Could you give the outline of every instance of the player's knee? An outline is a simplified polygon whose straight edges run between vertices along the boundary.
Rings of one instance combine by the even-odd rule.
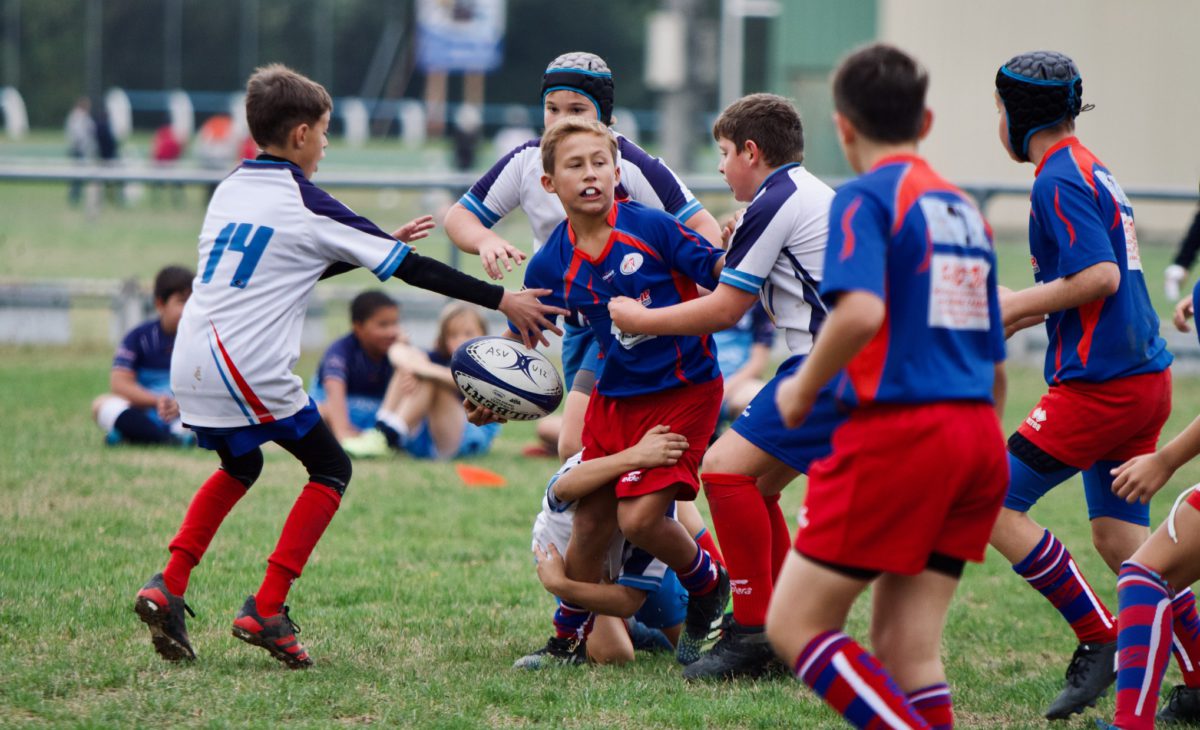
[[[620,504],[618,511],[618,521],[621,531],[630,542],[639,545],[644,543],[646,538],[651,536],[659,529],[664,518],[664,514],[657,514],[651,510],[642,509],[640,505],[634,505]]]
[[[633,646],[627,643],[623,644],[616,642],[588,642],[588,656],[591,661],[597,664],[622,665],[633,661],[635,656]]]
[[[106,394],[98,396],[92,401],[91,406],[92,420],[98,420],[99,413],[101,408],[104,403],[110,396]]]
[[[1092,532],[1092,539],[1093,545],[1099,554],[1114,572],[1119,571],[1119,566],[1131,557],[1137,546],[1136,542],[1131,540],[1128,536],[1117,531],[1094,528]]]
[[[343,497],[352,477],[352,463],[347,454],[339,449],[337,455],[331,454],[319,464],[309,469],[309,481],[325,485],[337,492],[341,496]]]
[[[256,448],[251,451],[238,457],[234,457],[227,455],[222,455],[221,469],[241,483],[248,489],[254,484],[262,472],[264,460],[261,449]]]

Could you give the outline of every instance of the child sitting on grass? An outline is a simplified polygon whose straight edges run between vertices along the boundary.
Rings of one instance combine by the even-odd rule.
[[[144,445],[165,444],[193,444],[195,437],[181,424],[179,407],[170,389],[170,366],[176,332],[184,306],[191,294],[194,273],[185,267],[168,265],[155,276],[154,302],[158,317],[140,324],[125,335],[115,354],[110,375],[110,392],[97,397],[92,404],[93,418],[106,433],[108,445],[123,443]]]

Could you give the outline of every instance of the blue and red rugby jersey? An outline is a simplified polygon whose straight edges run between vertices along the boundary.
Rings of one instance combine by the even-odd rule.
[[[1031,196],[1029,239],[1035,281],[1046,284],[1102,262],[1117,263],[1121,274],[1119,290],[1111,297],[1050,315],[1046,321],[1049,343],[1044,371],[1048,385],[1074,379],[1095,382],[1165,370],[1173,360],[1159,331],[1159,320],[1151,304],[1142,270],[1131,204],[1109,170],[1073,136],[1049,148],[1037,169]]]
[[[821,295],[834,306],[839,293],[864,290],[881,297],[886,305],[886,317],[878,333],[849,363],[846,373],[860,403],[922,403],[951,400],[993,401],[994,364],[1005,359],[1005,341],[997,294],[995,255],[990,228],[966,195],[942,179],[919,155],[894,155],[881,160],[872,170],[839,188],[832,205]]]
[[[719,377],[715,346],[710,337],[630,335],[615,329],[608,312],[607,303],[616,296],[630,297],[649,307],[665,307],[697,297],[697,284],[712,289],[718,285],[712,269],[724,254],[666,213],[632,202],[615,202],[607,221],[614,228],[604,252],[595,260],[574,247],[575,236],[567,220],[559,225],[544,245],[526,262],[525,288],[547,288],[553,292],[541,301],[579,314],[595,335],[604,363],[597,390],[608,397],[630,397],[686,385],[704,383]]]

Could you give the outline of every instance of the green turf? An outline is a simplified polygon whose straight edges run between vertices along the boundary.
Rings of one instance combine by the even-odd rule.
[[[299,465],[277,448],[269,451],[264,476],[224,525],[188,591],[199,617],[189,622],[199,661],[179,667],[159,661],[131,608],[133,593],[165,561],[165,548],[193,491],[216,465],[209,452],[106,447],[86,411],[91,398],[106,386],[107,350],[0,348],[0,499],[0,725],[109,726],[317,726],[369,724],[412,727],[841,727],[840,722],[793,681],[688,687],[669,656],[642,657],[626,668],[593,667],[526,673],[510,670],[511,661],[545,640],[551,603],[529,565],[529,527],[553,463],[520,457],[520,446],[532,436],[530,426],[507,426],[493,454],[476,462],[504,474],[511,483],[504,489],[465,489],[449,465],[399,459],[357,463],[347,499],[289,599],[317,665],[310,672],[287,672],[265,654],[229,636],[232,614],[257,584],[287,510],[305,477]],[[951,612],[945,652],[962,728],[1040,727],[1039,710],[1055,693],[1074,642],[1060,618],[992,552],[986,564],[969,570]],[[1089,545],[1078,480],[1055,491],[1035,513],[1067,542],[1105,600],[1114,605],[1113,583]],[[1008,424],[1010,428],[1043,389],[1037,372],[1013,372]],[[1198,382],[1179,379],[1170,434],[1200,409]],[[1200,477],[1200,469],[1187,467],[1154,506],[1154,520],[1161,520],[1175,492]],[[803,489],[799,483],[785,492],[785,514],[794,516]],[[849,629],[863,637],[865,612],[858,606]]]

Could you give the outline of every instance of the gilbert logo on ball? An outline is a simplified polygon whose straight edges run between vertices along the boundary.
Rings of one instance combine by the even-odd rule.
[[[545,416],[556,409],[563,396],[563,383],[557,370],[542,354],[508,338],[496,336],[484,336],[467,341],[454,352],[450,364],[453,377],[462,394],[475,405],[488,408],[501,417],[510,420],[532,420]]]

